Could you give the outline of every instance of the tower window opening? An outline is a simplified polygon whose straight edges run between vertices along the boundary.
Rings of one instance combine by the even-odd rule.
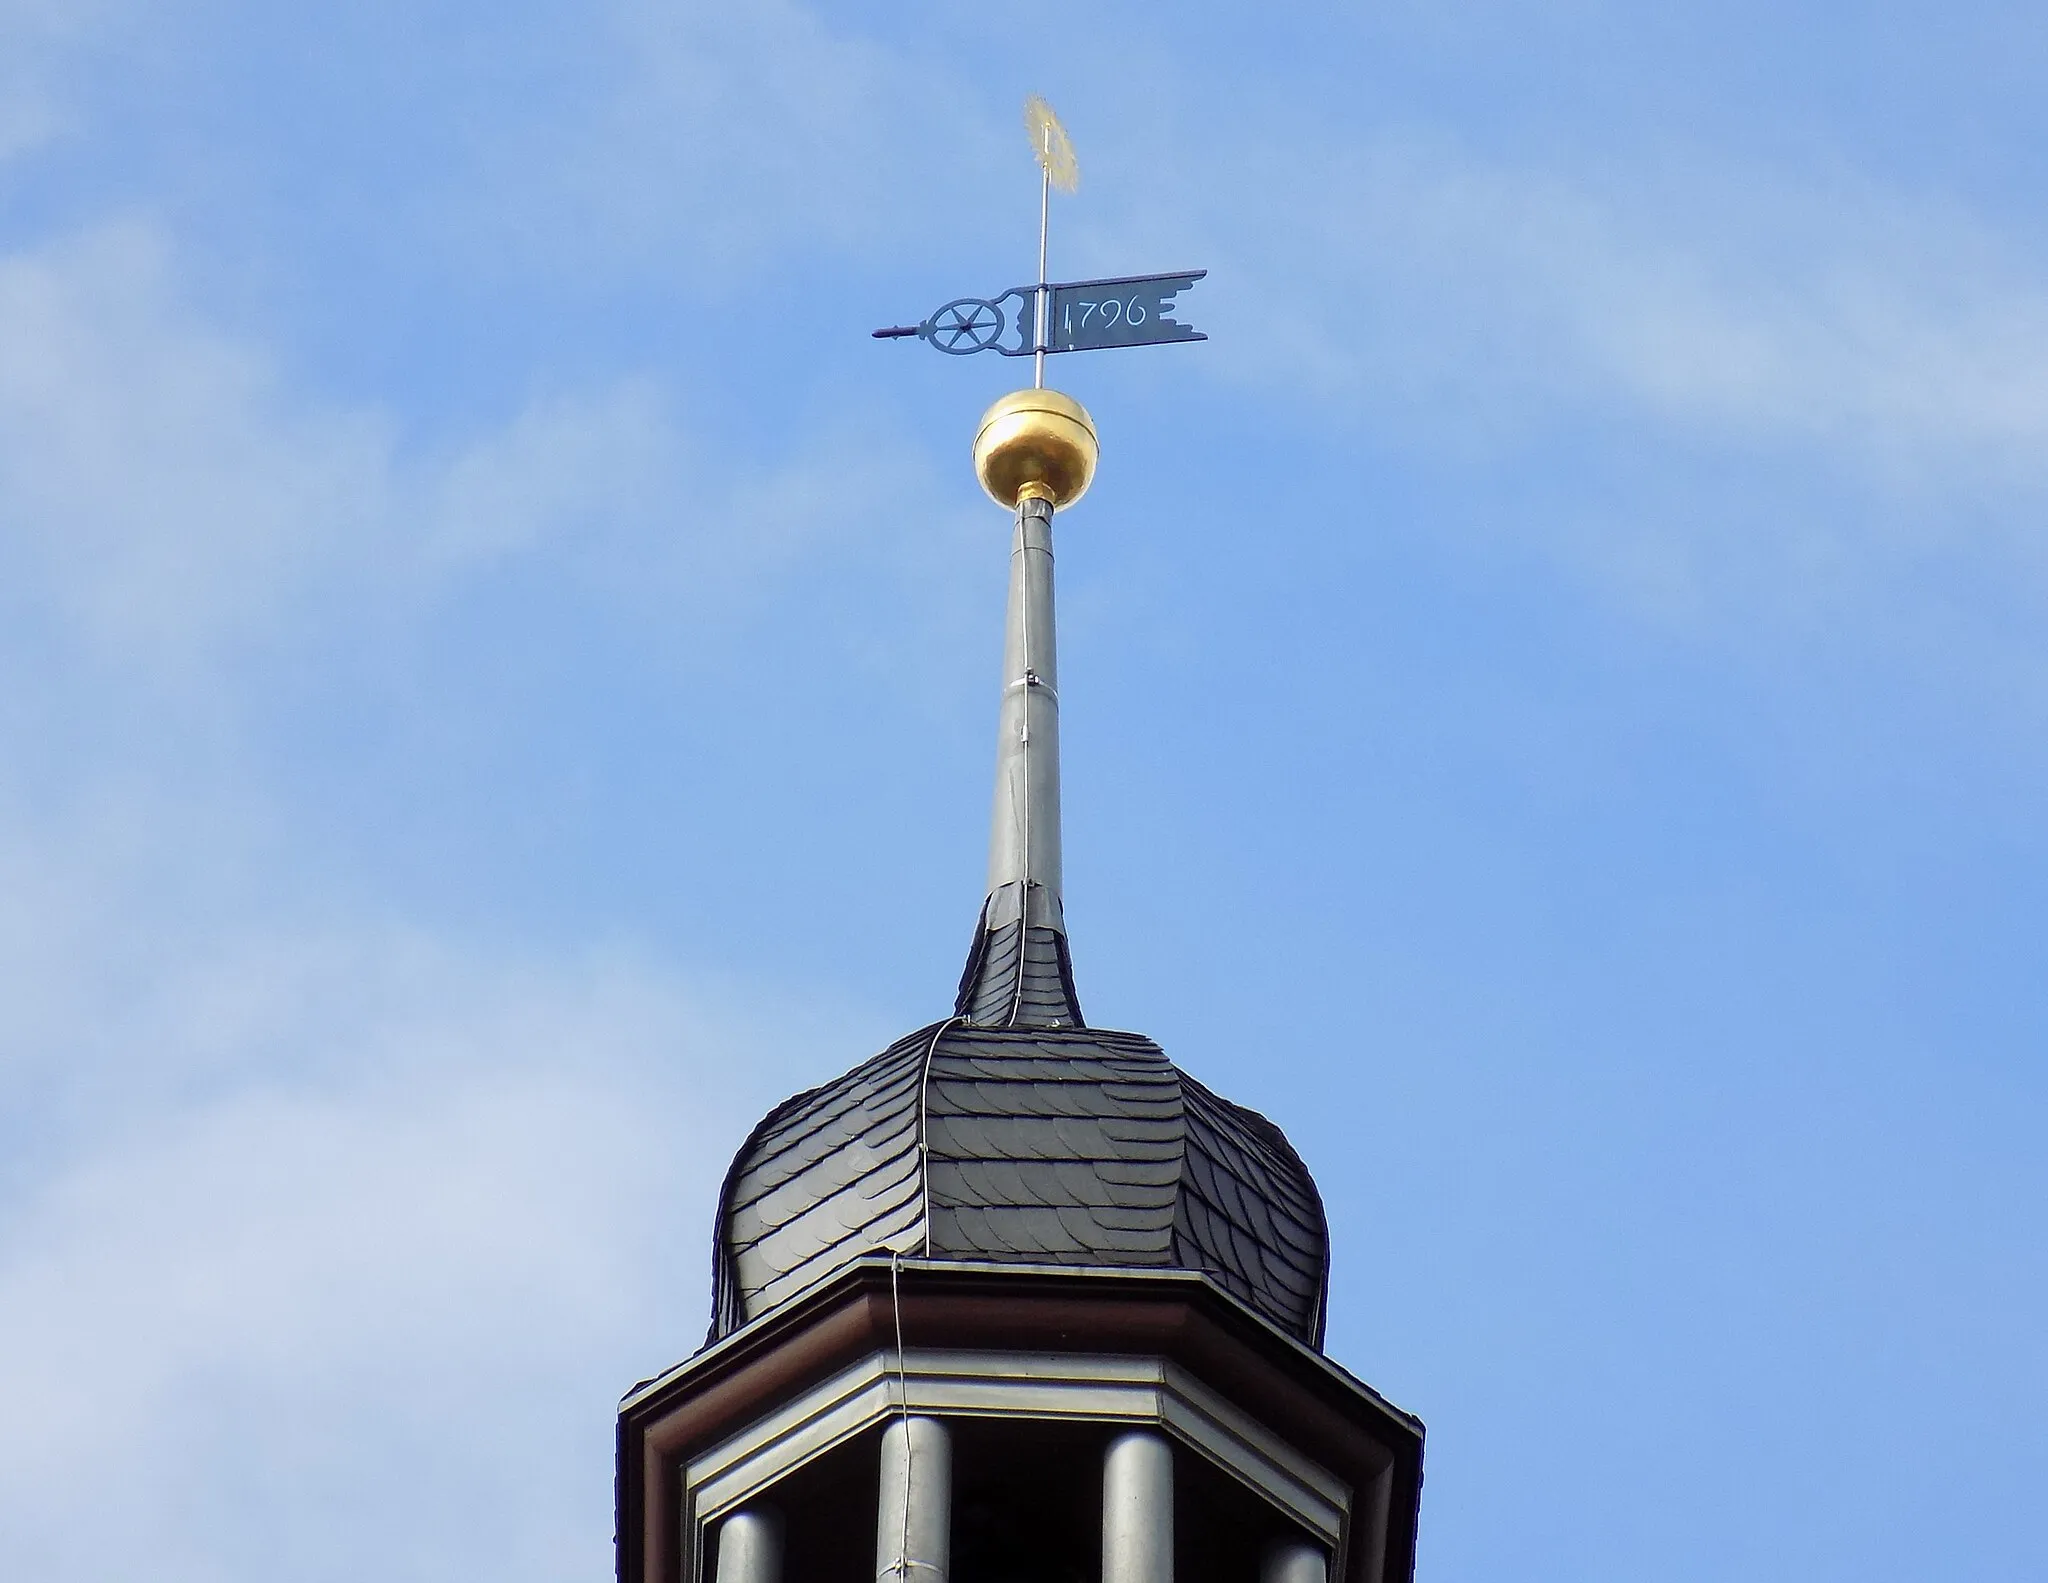
[[[757,1499],[781,1515],[784,1535],[781,1583],[874,1583],[876,1505],[880,1433],[877,1429],[810,1462],[779,1479]],[[706,1537],[704,1583],[718,1578],[718,1525],[713,1523]]]
[[[1098,1583],[1100,1575],[1101,1459],[1108,1432],[1097,1424],[1008,1419],[954,1419],[955,1455],[952,1583]]]
[[[1266,1547],[1278,1541],[1309,1537],[1259,1494],[1200,1455],[1178,1446],[1175,1457],[1174,1525],[1175,1583],[1257,1583]]]

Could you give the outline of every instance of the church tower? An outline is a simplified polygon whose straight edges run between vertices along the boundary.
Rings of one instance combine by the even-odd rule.
[[[1086,492],[1098,454],[1094,424],[1078,403],[1051,389],[1005,396],[984,416],[973,452],[981,483],[1013,519],[989,884],[951,1014],[772,1111],[747,1137],[726,1174],[716,1210],[712,1326],[703,1350],[628,1394],[618,1418],[618,1583],[1406,1583],[1413,1571],[1424,1429],[1323,1353],[1329,1269],[1328,1229],[1315,1182],[1277,1126],[1205,1088],[1144,1035],[1092,1027],[1084,1017],[1062,911],[1058,675],[1053,580],[1054,517]],[[1040,284],[1036,328],[1042,369],[1050,288]]]

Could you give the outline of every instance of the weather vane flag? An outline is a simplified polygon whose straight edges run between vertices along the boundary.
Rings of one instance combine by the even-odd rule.
[[[1059,283],[1047,280],[1047,246],[1052,188],[1071,193],[1078,187],[1079,171],[1070,137],[1047,102],[1034,94],[1025,103],[1024,120],[1041,173],[1041,202],[1036,285],[1015,286],[993,298],[961,297],[942,305],[920,324],[877,329],[875,339],[919,338],[948,355],[968,355],[991,349],[1009,357],[1033,356],[1036,388],[1044,387],[1044,361],[1047,354],[1208,339],[1174,317],[1177,296],[1207,274],[1204,270]]]

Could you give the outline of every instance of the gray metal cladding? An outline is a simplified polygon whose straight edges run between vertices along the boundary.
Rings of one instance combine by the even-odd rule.
[[[1306,1170],[1277,1127],[1187,1078],[1144,1036],[1075,1026],[980,1026],[959,1017],[919,1030],[841,1078],[780,1105],[752,1134],[727,1176],[719,1213],[713,1339],[811,1290],[859,1256],[894,1250],[908,1257],[1207,1271],[1238,1300],[1293,1335],[1320,1346],[1327,1270],[1327,1234],[1321,1203]]]

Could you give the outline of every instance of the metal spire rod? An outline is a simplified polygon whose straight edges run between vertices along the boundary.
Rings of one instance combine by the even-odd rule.
[[[1049,199],[1051,187],[1051,148],[1052,128],[1049,124],[1042,129],[1041,178],[1041,209],[1038,243],[1038,285],[1035,304],[1035,336],[1034,389],[1044,389],[1045,358],[1049,327],[1048,244],[1049,220]]]
[[[1016,507],[1006,621],[1004,667],[989,868],[992,927],[1024,914],[1028,926],[1063,928],[1058,685],[1054,598],[1051,501],[1032,495]]]
[[[1078,501],[1087,490],[1099,453],[1093,421],[1079,403],[1055,390],[1026,388],[999,399],[984,415],[974,445],[976,473],[989,495],[1014,513],[986,902],[955,1007],[974,1026],[1081,1026],[1067,952],[1063,905],[1058,671],[1055,626],[1052,526],[1055,511]]]
[[[1034,331],[1032,342],[1035,370],[1033,389],[1044,389],[1045,360],[1052,320],[1052,296],[1048,278],[1048,248],[1050,193],[1055,184],[1068,193],[1076,189],[1079,171],[1070,138],[1049,105],[1035,94],[1026,100],[1024,112],[1026,126],[1030,134],[1034,157],[1041,170],[1041,196],[1036,285],[1032,292]]]

